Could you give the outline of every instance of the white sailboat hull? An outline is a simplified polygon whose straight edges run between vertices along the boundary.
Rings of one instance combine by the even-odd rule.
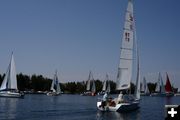
[[[49,92],[48,91],[47,96],[56,96],[60,95],[60,93],[54,92]]]
[[[17,98],[23,98],[25,96],[23,95],[25,94],[14,91],[0,91],[0,97],[4,97]]]
[[[139,101],[135,101],[131,102],[123,103],[116,104],[115,106],[111,106],[105,105],[107,106],[102,107],[102,101],[98,101],[97,104],[97,108],[101,111],[105,111],[120,112],[126,112],[138,109],[139,107]]]
[[[96,96],[96,93],[94,92],[89,91],[82,93],[81,96]]]

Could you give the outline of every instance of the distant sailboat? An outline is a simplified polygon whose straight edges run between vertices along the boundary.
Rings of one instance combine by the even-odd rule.
[[[61,91],[58,78],[57,73],[57,72],[56,70],[54,77],[53,81],[52,79],[51,90],[50,88],[51,91],[46,94],[49,96],[56,96],[61,94]]]
[[[96,87],[94,79],[91,71],[90,70],[89,74],[86,87],[86,91],[80,95],[84,96],[95,96],[96,94]],[[91,88],[91,84],[92,82],[92,86]]]
[[[104,79],[102,91],[98,94],[101,95],[105,94],[106,91],[108,94],[109,94],[111,90],[109,79],[108,74],[106,74],[105,81]]]
[[[166,81],[165,90],[166,96],[174,96],[174,94],[173,89],[170,82],[168,74],[166,72]]]
[[[133,7],[132,0],[129,0],[128,3],[125,20],[125,23],[123,31],[122,47],[121,48],[120,63],[118,68],[118,72],[116,86],[116,90],[122,91],[126,91],[130,90],[130,83],[132,79],[133,61],[134,41],[137,42],[136,40],[135,31],[134,21],[133,12]],[[108,100],[108,103],[104,102],[104,100],[101,100],[97,102],[97,108],[101,111],[118,111],[116,112],[129,111],[134,110],[139,108],[140,92],[140,80],[139,55],[137,45],[136,43],[137,66],[137,70],[136,87],[135,94],[134,96],[127,93],[124,95],[123,95],[120,93],[118,97],[112,100]]]
[[[165,89],[162,78],[160,71],[158,74],[158,80],[156,84],[156,88],[154,93],[151,94],[151,96],[166,96],[165,91]]]
[[[149,89],[147,85],[146,78],[144,76],[143,81],[141,93],[142,96],[149,96],[150,94]]]
[[[0,88],[0,97],[11,97],[20,98],[24,96],[24,93],[20,92],[17,87],[17,81],[16,74],[15,63],[13,55],[13,54],[12,52],[11,60],[6,73],[3,81]]]

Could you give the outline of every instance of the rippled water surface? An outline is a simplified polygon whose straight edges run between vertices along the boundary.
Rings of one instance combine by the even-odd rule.
[[[140,107],[140,109],[132,112],[127,113],[107,112],[101,112],[97,110],[96,105],[97,98],[102,96],[97,96],[93,97],[89,96],[71,95],[52,96],[48,96],[39,94],[27,94],[24,99],[12,98],[0,98],[0,119],[3,120],[37,120],[164,120],[164,105],[167,104],[180,104],[180,96],[168,98],[164,97],[158,97],[142,96]]]

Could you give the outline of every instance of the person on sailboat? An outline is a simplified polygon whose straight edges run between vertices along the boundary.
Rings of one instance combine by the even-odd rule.
[[[108,95],[106,91],[105,94],[103,96],[103,101],[107,101],[108,97]]]
[[[118,103],[125,101],[123,99],[123,95],[122,90],[118,96],[117,100],[117,104]]]
[[[104,95],[103,94],[102,105],[103,109],[105,105],[106,106],[108,99],[108,95],[106,91]]]

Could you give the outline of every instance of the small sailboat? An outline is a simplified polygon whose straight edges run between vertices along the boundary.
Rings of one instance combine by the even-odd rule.
[[[96,94],[96,88],[94,79],[91,71],[90,70],[89,74],[86,87],[86,91],[80,95],[84,96],[95,96]],[[91,88],[91,84],[92,82],[92,86]]]
[[[156,86],[155,92],[150,95],[152,96],[166,96],[165,91],[165,89],[162,78],[160,71],[158,75],[158,80]]]
[[[57,73],[57,69],[54,76],[54,80],[53,78],[52,82],[50,90],[52,90],[46,94],[49,96],[56,96],[61,94],[61,91],[58,78]]]
[[[166,72],[166,81],[165,90],[166,96],[174,96],[174,94],[173,89],[170,82],[168,74]]]
[[[139,57],[137,46],[137,42],[136,40],[134,23],[133,12],[133,7],[132,0],[129,0],[126,12],[125,23],[123,31],[122,47],[121,48],[120,63],[118,68],[118,72],[116,84],[116,90],[123,92],[130,90],[130,83],[132,78],[133,58],[134,45],[134,41],[136,41],[136,45],[137,65],[137,71],[136,86],[135,95],[130,95],[130,93],[126,93],[124,96],[121,92],[118,97],[113,99],[108,99],[108,97],[104,97],[105,95],[103,97],[103,99],[98,101],[97,104],[97,108],[101,111],[114,111],[121,112],[134,110],[139,108],[140,92],[140,84]],[[104,98],[107,98],[107,100],[104,100]]]
[[[104,79],[102,90],[99,94],[98,92],[99,95],[103,95],[107,92],[108,93],[110,93],[111,90],[110,83],[108,80],[109,80],[108,74],[106,74],[105,81]]]
[[[0,97],[9,97],[16,98],[20,98],[24,97],[24,93],[19,91],[17,85],[16,71],[15,67],[15,63],[13,55],[13,52],[12,54],[9,66],[8,67],[7,71],[4,78],[0,88]]]
[[[149,96],[150,94],[149,89],[147,85],[146,78],[144,76],[143,81],[141,93],[142,96]]]

